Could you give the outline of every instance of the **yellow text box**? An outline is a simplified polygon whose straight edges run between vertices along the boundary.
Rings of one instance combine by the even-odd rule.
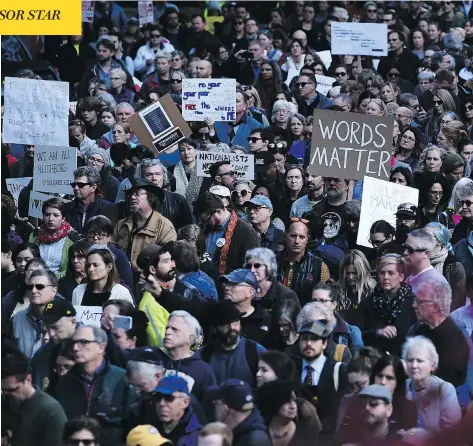
[[[43,0],[40,2],[36,0],[1,0],[0,5],[0,33],[3,35],[77,35],[82,34],[82,25],[81,0]]]

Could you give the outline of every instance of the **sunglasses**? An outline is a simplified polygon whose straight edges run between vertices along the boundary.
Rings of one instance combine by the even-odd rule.
[[[35,288],[40,291],[46,288],[47,287],[52,287],[52,285],[37,284],[34,284],[30,285],[25,285],[25,289],[29,291],[31,291]]]
[[[232,23],[235,25],[241,25],[245,22],[241,21],[236,21]]]
[[[296,82],[296,86],[299,88],[303,88],[307,85],[311,83],[309,82]]]
[[[469,111],[472,111],[473,109],[473,105],[467,105],[469,106],[465,106],[465,109]]]
[[[245,265],[245,269],[247,269],[251,270],[252,267],[256,268],[254,269],[259,269],[262,265],[263,264],[259,263],[250,264],[249,263]]]
[[[335,73],[335,76],[338,77],[344,77],[348,74],[345,72],[338,72],[340,73]]]
[[[433,103],[435,105],[443,105],[443,102],[442,101],[438,101],[434,100]]]
[[[262,140],[262,138],[260,137],[249,137],[247,138],[248,142],[255,143],[260,140]]]
[[[82,445],[86,446],[90,446],[95,444],[95,439],[70,439],[65,443],[69,446],[78,446],[82,444]]]
[[[400,75],[399,73],[388,73],[389,78],[390,77],[394,77],[398,78]]]
[[[243,85],[239,87],[239,90],[244,92],[250,90],[251,88],[251,87]]]
[[[164,401],[169,403],[173,402],[176,398],[173,394],[164,394],[156,392],[153,392],[151,396],[153,397],[151,398],[158,402],[164,399]]]
[[[182,60],[179,58],[173,58],[172,61],[174,62],[178,62]]]
[[[175,84],[180,84],[182,83],[182,79],[172,79],[172,83]]]
[[[460,208],[463,208],[465,204],[466,206],[467,207],[471,207],[471,206],[473,203],[472,201],[468,200],[458,200],[458,202],[457,202]]]
[[[423,252],[428,251],[427,249],[423,248],[413,248],[410,246],[406,244],[402,244],[403,248],[410,254],[414,254],[416,252]]]
[[[151,38],[159,38],[162,36],[159,34],[151,34]]]
[[[367,13],[375,13],[378,11],[375,9],[367,9]]]
[[[72,188],[75,188],[76,186],[80,189],[81,189],[88,185],[90,186],[92,184],[90,183],[77,182],[73,182],[70,184]]]
[[[246,190],[238,191],[236,191],[236,190],[232,192],[232,195],[240,197],[246,197],[250,192]]]

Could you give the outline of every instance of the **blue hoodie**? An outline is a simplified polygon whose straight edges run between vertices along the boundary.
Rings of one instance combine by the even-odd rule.
[[[271,446],[272,444],[269,436],[267,432],[267,429],[262,417],[257,409],[253,409],[249,417],[243,421],[233,429],[233,441],[232,446]]]

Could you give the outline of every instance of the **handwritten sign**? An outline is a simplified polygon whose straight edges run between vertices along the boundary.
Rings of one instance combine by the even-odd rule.
[[[254,155],[226,153],[218,153],[199,151],[197,154],[197,175],[200,177],[210,177],[209,171],[209,167],[213,164],[220,161],[227,161],[231,162],[233,168],[239,180],[253,180],[255,175],[254,170]]]
[[[236,120],[236,79],[190,79],[183,79],[182,110],[182,116],[187,121],[204,121],[205,118],[209,118],[215,121],[227,121],[232,122]]]
[[[312,143],[309,167],[312,174],[320,176],[360,180],[366,175],[388,180],[389,176],[392,146],[393,120],[388,117],[384,117],[347,113],[316,109],[314,113]]]
[[[7,178],[6,181],[8,191],[11,193],[15,201],[16,206],[18,207],[18,201],[19,195],[21,191],[24,187],[27,187],[32,178],[33,177],[23,177],[21,178]]]
[[[68,82],[48,81],[6,77],[4,84],[5,108],[3,133],[3,141],[9,143],[40,145],[69,146],[68,120],[69,112],[69,86]]]
[[[100,323],[103,315],[103,311],[102,307],[98,306],[87,306],[75,305],[74,307],[77,313],[76,317],[76,321],[79,321],[86,325],[92,325],[100,327]]]
[[[333,84],[336,80],[335,78],[321,75],[316,75],[317,84],[316,91],[324,95],[328,95],[327,94],[330,90],[331,89]]]
[[[73,178],[73,173],[76,169],[77,163],[77,157],[76,155],[77,149],[68,147],[64,148],[49,146],[35,146],[35,157],[33,179],[33,188],[35,191],[48,192],[63,194],[73,194],[73,190],[70,184]]]
[[[93,0],[82,0],[82,22],[85,23],[93,23],[95,7],[95,1]]]
[[[387,56],[388,52],[387,47],[387,24],[348,22],[332,22],[331,31],[331,43],[332,55],[364,55],[378,57],[383,56]]]
[[[357,244],[368,247],[373,247],[369,242],[370,229],[373,223],[379,220],[384,220],[395,227],[396,223],[396,219],[395,214],[399,205],[403,203],[409,203],[418,204],[419,189],[409,187],[366,176],[364,178],[360,220],[357,240]]]
[[[29,210],[28,215],[31,217],[42,219],[43,217],[42,209],[43,203],[49,199],[54,198],[54,196],[32,190],[30,194]]]
[[[138,11],[140,27],[150,23],[154,22],[153,1],[139,1],[138,4]]]

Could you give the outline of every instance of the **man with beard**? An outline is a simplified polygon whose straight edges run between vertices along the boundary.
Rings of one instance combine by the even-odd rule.
[[[417,206],[411,203],[404,203],[399,205],[396,214],[396,225],[395,240],[381,245],[378,251],[378,257],[388,253],[394,253],[403,255],[405,251],[404,243],[406,242],[409,233],[418,227],[417,220]]]
[[[313,207],[326,197],[324,191],[325,182],[323,176],[315,176],[310,173],[310,168],[306,167],[304,175],[305,177],[305,185],[307,192],[307,194],[296,200],[291,207],[290,217],[296,217],[301,218],[306,213],[312,211]]]
[[[159,212],[163,199],[163,190],[151,182],[140,178],[135,178],[132,183],[132,187],[127,192],[127,200],[129,207],[130,215],[118,222],[115,228],[114,236],[117,246],[124,250],[131,262],[133,270],[137,273],[140,269],[136,262],[139,253],[146,246],[156,243],[163,245],[168,242],[177,240],[177,234],[172,223]]]
[[[249,384],[253,387],[256,387],[256,375],[258,368],[258,363],[260,354],[265,351],[264,347],[256,342],[241,336],[242,325],[241,318],[246,314],[241,312],[236,304],[226,297],[226,300],[215,305],[212,313],[213,325],[214,326],[213,333],[216,340],[204,346],[201,352],[202,358],[211,365],[214,371],[217,382],[222,382],[227,379],[232,378],[241,380]],[[250,287],[243,282],[238,284],[232,284],[234,288]],[[224,277],[230,277],[238,273],[236,272]]]
[[[300,381],[303,385],[302,390],[304,396],[316,407],[322,426],[322,434],[332,434],[335,430],[336,422],[340,401],[346,390],[348,382],[345,364],[336,361],[331,357],[325,355],[325,351],[332,330],[320,321],[307,320],[298,327],[299,338],[298,343],[301,357],[293,358],[300,374]]]
[[[221,199],[215,195],[208,192],[199,197],[194,206],[194,213],[205,226],[207,252],[219,268],[219,274],[224,274],[233,271],[244,264],[245,256],[246,252],[251,249],[260,246],[260,241],[258,236],[248,223],[240,219],[234,211],[231,212],[226,209]]]
[[[114,225],[118,218],[117,208],[114,204],[103,199],[99,194],[98,188],[101,186],[101,179],[100,175],[95,168],[87,166],[83,166],[74,171],[74,182],[71,183],[74,193],[74,199],[64,205],[64,216],[67,222],[79,233],[83,233],[87,222],[94,216],[101,215],[108,217]]]
[[[35,146],[33,145],[25,145],[24,152],[24,157],[20,160],[13,166],[11,170],[11,174],[13,178],[28,177],[33,177],[34,162]]]

